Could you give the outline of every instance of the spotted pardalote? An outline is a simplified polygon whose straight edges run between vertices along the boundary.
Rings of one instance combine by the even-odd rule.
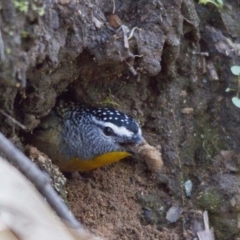
[[[33,132],[32,139],[32,144],[45,153],[59,166],[61,170],[65,172],[86,171],[100,167],[117,161],[131,155],[131,152],[129,146],[139,144],[143,142],[143,139],[141,129],[138,123],[131,117],[115,109],[104,107],[87,107],[71,102],[65,102],[61,101],[56,108],[45,118],[43,120],[39,127]]]

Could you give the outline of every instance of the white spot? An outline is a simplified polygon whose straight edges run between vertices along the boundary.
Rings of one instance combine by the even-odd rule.
[[[106,112],[103,112],[103,115],[106,115]]]
[[[107,119],[108,118],[104,117],[103,120],[106,121]]]
[[[138,129],[138,133],[137,134],[141,136],[142,135],[142,131],[138,124],[137,123]]]
[[[113,112],[110,112],[110,115],[113,115]]]
[[[113,119],[111,118],[113,117],[109,117],[109,120]]]
[[[118,117],[115,117],[115,120],[118,120]]]

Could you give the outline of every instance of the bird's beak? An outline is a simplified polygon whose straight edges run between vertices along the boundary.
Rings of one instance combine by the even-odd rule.
[[[144,142],[144,139],[141,134],[138,133],[136,134],[132,137],[130,141],[132,141],[132,144],[134,144],[138,145]]]
[[[138,145],[142,144],[145,141],[141,134],[138,133],[134,135],[134,137],[133,135],[131,139],[129,139],[123,143],[120,144],[126,151],[133,155],[135,153],[133,149]]]

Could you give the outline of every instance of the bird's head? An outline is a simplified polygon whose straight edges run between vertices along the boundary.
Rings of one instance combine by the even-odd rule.
[[[127,150],[129,146],[133,145],[137,145],[143,142],[142,132],[140,127],[138,123],[131,117],[117,110],[110,108],[104,108],[98,108],[92,109],[91,113],[91,117],[94,124],[98,127],[100,131],[99,131],[102,136],[102,138],[113,142],[119,147]]]
[[[131,117],[115,109],[104,107],[86,107],[72,103],[66,103],[62,102],[58,108],[58,113],[62,116],[64,125],[63,136],[64,141],[62,145],[63,151],[67,153],[67,155],[76,156],[83,159],[92,159],[97,156],[111,152],[131,152],[131,145],[138,145],[144,141],[141,129],[138,123]]]

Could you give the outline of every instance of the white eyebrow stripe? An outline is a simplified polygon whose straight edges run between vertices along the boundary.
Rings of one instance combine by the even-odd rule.
[[[109,127],[113,129],[114,132],[118,135],[130,137],[132,137],[134,133],[130,131],[125,127],[123,126],[119,127],[113,124],[114,123],[107,122],[103,122],[103,126],[105,127]]]
[[[93,115],[93,118],[92,118],[96,123],[100,124],[105,127],[109,127],[113,129],[114,132],[118,135],[122,136],[126,136],[130,138],[134,135],[134,133],[130,131],[125,127],[123,126],[119,127],[114,124],[110,122],[106,122],[99,120],[97,120]]]

